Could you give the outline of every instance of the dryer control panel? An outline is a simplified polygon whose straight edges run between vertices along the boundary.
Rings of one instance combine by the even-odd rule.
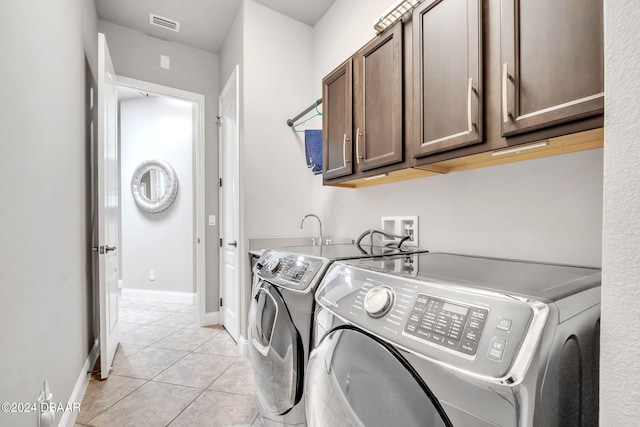
[[[475,375],[505,382],[513,382],[512,375],[518,375],[528,366],[546,319],[548,308],[546,304],[521,297],[478,289],[468,285],[412,279],[359,268],[351,265],[336,263],[327,272],[316,294],[316,300],[322,308],[345,322],[381,338],[396,347]]]
[[[489,313],[488,309],[455,302],[451,302],[444,299],[433,297],[423,293],[419,293],[416,298],[403,329],[404,334],[429,342],[435,343],[468,355],[476,355],[479,341],[483,331]]]
[[[282,287],[297,291],[304,292],[308,290],[309,286],[313,284],[314,279],[319,276],[319,272],[325,268],[327,263],[321,259],[311,257],[285,253],[269,249],[260,258],[254,268],[254,272],[259,278]]]

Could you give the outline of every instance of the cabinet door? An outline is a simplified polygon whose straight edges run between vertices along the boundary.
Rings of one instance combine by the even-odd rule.
[[[324,180],[350,175],[353,171],[352,160],[352,144],[351,140],[352,132],[352,60],[349,59],[339,67],[323,79],[323,102],[324,106],[323,121],[323,158]]]
[[[367,45],[354,57],[354,82],[355,140],[357,170],[365,171],[403,161],[403,87],[402,22],[399,21]]]
[[[501,57],[502,127],[503,135],[507,136],[542,127],[602,113],[604,108],[603,61],[603,15],[602,0],[502,0],[501,15]]]
[[[414,115],[417,128],[415,134],[419,138],[416,157],[421,157],[438,152],[482,142],[483,83],[482,72],[482,17],[481,0],[437,0],[424,2],[413,11],[414,74]]]

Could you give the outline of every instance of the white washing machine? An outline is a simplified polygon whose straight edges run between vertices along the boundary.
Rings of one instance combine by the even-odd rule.
[[[599,269],[434,253],[417,255],[417,275],[389,271],[384,262],[369,260],[336,263],[329,269],[316,293],[315,347],[309,358],[305,386],[307,422],[310,427],[374,426],[482,426],[598,426],[598,370],[601,275]]]

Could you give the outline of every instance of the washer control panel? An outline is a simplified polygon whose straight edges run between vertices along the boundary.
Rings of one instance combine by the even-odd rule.
[[[435,280],[415,279],[363,269],[348,264],[334,263],[328,270],[316,293],[316,300],[323,309],[345,322],[386,340],[396,347],[484,377],[502,378],[508,375],[516,360],[527,365],[526,358],[533,357],[527,353],[537,342],[540,331],[531,326],[544,324],[548,310],[543,303],[477,288],[469,284],[445,283]]]
[[[478,345],[489,311],[485,308],[475,307],[438,298],[433,297],[419,292],[403,329],[403,334],[410,336],[470,355],[476,355]]]
[[[312,283],[315,277],[319,276],[318,273],[323,270],[326,264],[323,260],[311,257],[285,253],[269,249],[260,258],[254,268],[254,272],[259,278],[289,289],[300,291],[305,291]]]

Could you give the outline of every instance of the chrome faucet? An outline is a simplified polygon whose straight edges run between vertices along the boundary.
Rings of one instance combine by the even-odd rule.
[[[320,219],[317,215],[313,214],[308,214],[303,217],[301,221],[300,228],[301,230],[303,227],[304,221],[309,217],[313,217],[317,219],[319,224],[320,232],[320,236],[319,240],[318,245],[323,245],[323,241],[322,224]]]

